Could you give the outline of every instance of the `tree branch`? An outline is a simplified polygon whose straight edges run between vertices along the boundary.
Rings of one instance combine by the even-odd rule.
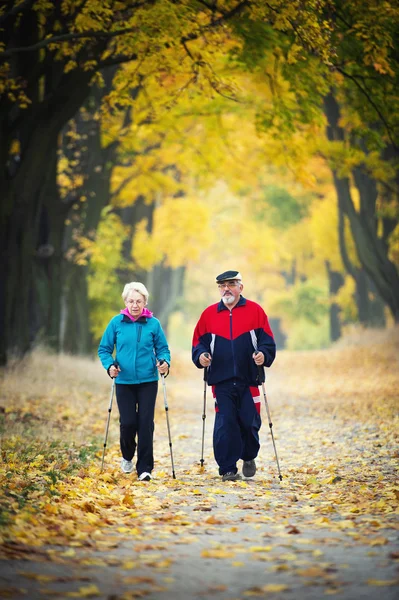
[[[82,33],[75,33],[63,34],[44,39],[37,43],[30,46],[12,48],[1,53],[0,54],[0,60],[8,58],[15,54],[23,52],[30,52],[44,48],[50,44],[68,41],[73,41],[84,38],[91,39],[108,39],[136,31],[137,27],[131,27],[110,32],[89,31]]]
[[[356,77],[351,75],[343,70],[342,68],[336,66],[336,70],[342,74],[345,77],[351,80],[358,88],[361,92],[366,98],[369,103],[374,109],[381,121],[385,128],[392,146],[397,150],[399,150],[399,148],[395,142],[391,132],[391,128],[389,124],[386,120],[384,116],[366,89],[362,87]]]

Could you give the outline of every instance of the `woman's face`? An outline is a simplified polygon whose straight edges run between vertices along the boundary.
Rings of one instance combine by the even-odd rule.
[[[141,314],[144,308],[145,304],[145,299],[142,294],[136,291],[131,291],[126,299],[125,304],[129,312],[134,318],[138,318]]]

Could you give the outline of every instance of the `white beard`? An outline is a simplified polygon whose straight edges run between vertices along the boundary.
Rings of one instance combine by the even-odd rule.
[[[222,296],[222,300],[226,305],[231,304],[233,303],[235,299],[233,295]]]

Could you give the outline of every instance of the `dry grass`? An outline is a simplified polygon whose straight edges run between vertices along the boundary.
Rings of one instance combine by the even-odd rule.
[[[311,408],[323,407],[334,412],[354,416],[361,421],[384,414],[385,419],[398,417],[399,404],[399,326],[385,330],[368,330],[358,331],[340,340],[331,348],[327,350],[296,352],[283,351],[279,353],[270,373],[270,388],[273,394],[288,404],[291,400],[308,402]]]
[[[1,388],[0,409],[5,417],[5,428],[2,436],[22,435],[42,439],[74,439],[79,442],[84,438],[83,425],[87,412],[93,411],[93,397],[108,398],[109,392],[109,379],[99,362],[82,357],[53,354],[44,349],[37,349],[20,361],[13,361],[0,375]]]
[[[279,411],[299,402],[308,403],[310,410],[318,410],[321,406],[330,412],[351,415],[362,421],[383,414],[385,418],[397,418],[399,403],[399,326],[385,330],[354,331],[327,350],[297,352],[281,351],[268,374],[267,387],[274,409]],[[110,390],[110,380],[98,360],[76,356],[51,354],[44,349],[37,349],[19,362],[15,362],[0,372],[1,395],[0,407],[5,425],[3,436],[21,435],[45,440],[52,439],[72,440],[79,444],[94,435],[102,436],[107,413]],[[167,381],[168,399],[173,405],[186,395],[185,402],[195,388],[196,398],[202,395],[202,376],[192,364],[189,351],[176,353],[172,350],[172,371]],[[163,402],[161,397],[156,411],[164,411]],[[112,414],[115,419],[117,411]]]

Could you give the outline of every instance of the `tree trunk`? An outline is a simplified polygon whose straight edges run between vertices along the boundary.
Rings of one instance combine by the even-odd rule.
[[[147,280],[147,286],[151,295],[151,310],[153,310],[154,314],[160,321],[165,333],[167,333],[170,314],[176,309],[177,299],[183,295],[183,286],[186,267],[182,266],[177,268],[166,267],[162,265],[157,265],[148,273]]]
[[[62,286],[62,274],[63,252],[62,243],[66,216],[69,208],[61,202],[57,184],[57,155],[53,154],[49,163],[47,175],[40,193],[40,210],[37,237],[35,244],[36,250],[33,268],[33,298],[32,311],[34,318],[33,340],[42,341],[57,351],[59,350],[60,314],[60,290]]]
[[[150,233],[153,225],[153,216],[155,205],[146,203],[145,198],[141,196],[136,199],[134,204],[121,210],[120,213],[123,223],[130,228],[131,234],[127,239],[124,246],[123,257],[127,266],[125,269],[119,271],[119,278],[121,282],[121,288],[128,282],[133,280],[140,281],[145,284],[150,294],[149,305],[154,314],[160,321],[166,334],[169,318],[171,313],[175,310],[178,298],[182,295],[185,272],[185,267],[174,268],[166,267],[161,263],[154,266],[150,271],[138,270],[133,271],[129,267],[129,262],[131,265],[132,257],[131,253],[134,234],[134,226],[144,218],[148,220],[147,228]]]
[[[376,326],[377,322],[381,326],[385,326],[384,304],[367,274],[363,268],[356,267],[351,261],[346,247],[345,234],[345,212],[344,210],[346,199],[350,194],[349,180],[346,178],[338,178],[336,172],[333,172],[334,181],[338,198],[338,233],[340,252],[343,263],[347,272],[353,279],[355,283],[356,289],[354,297],[357,307],[358,313],[358,319],[362,325],[366,327],[371,326]],[[369,293],[372,285],[374,292],[374,300],[371,300]]]
[[[78,172],[85,178],[82,187],[73,191],[74,197],[70,200],[79,206],[79,211],[74,211],[74,221],[68,226],[65,244],[65,253],[68,257],[68,250],[74,246],[79,251],[79,243],[73,239],[73,232],[77,231],[81,235],[94,239],[101,219],[102,210],[110,202],[110,182],[117,144],[113,144],[103,147],[101,141],[101,122],[97,116],[103,96],[109,91],[115,69],[110,69],[105,76],[107,85],[103,88],[94,87],[84,110],[77,114],[74,120],[77,143],[67,144],[67,132],[64,133],[64,150],[66,155],[80,155]],[[89,269],[88,264],[78,264],[71,258],[64,261],[64,279],[61,320],[62,326],[61,349],[70,353],[87,354],[92,351],[93,345],[90,329],[90,306],[87,280]],[[84,195],[87,199],[84,203],[79,201]]]
[[[360,194],[360,212],[356,211],[350,192],[349,179],[341,178],[334,171],[334,180],[339,200],[339,208],[349,219],[351,230],[359,259],[364,269],[374,284],[379,294],[390,310],[395,321],[399,323],[399,274],[394,264],[389,260],[386,240],[378,236],[377,227],[376,208],[377,191],[376,182],[360,169],[356,168],[353,172],[354,180]],[[325,107],[328,123],[327,133],[330,140],[343,140],[344,136],[343,131],[339,124],[339,106],[331,93],[325,100]]]
[[[331,341],[337,341],[341,336],[341,329],[340,312],[341,310],[339,304],[332,300],[330,304],[330,337]],[[334,271],[331,267],[330,263],[327,259],[325,263],[327,271],[329,283],[329,294],[330,298],[333,298],[344,284],[344,279],[341,273]]]
[[[65,208],[55,197],[44,199],[42,190],[51,188],[49,181],[50,176],[54,178],[54,158],[57,152],[57,141],[58,135],[63,126],[76,111],[89,91],[90,74],[77,74],[72,87],[74,93],[68,95],[68,102],[64,101],[62,112],[58,105],[59,95],[53,97],[51,102],[42,104],[33,117],[30,113],[25,120],[21,117],[21,156],[17,164],[9,158],[0,166],[3,195],[0,211],[1,260],[4,267],[4,285],[1,292],[0,307],[2,311],[0,318],[0,364],[5,364],[9,353],[14,352],[21,355],[29,349],[33,340],[34,331],[42,328],[39,318],[32,315],[33,307],[37,306],[36,291],[33,284],[38,251],[37,242],[45,204],[51,202],[52,209],[48,211],[47,239],[42,238],[43,244],[52,244],[62,239],[60,220]],[[59,303],[60,288],[56,279],[51,285]],[[57,269],[49,270],[49,276],[54,278]]]

